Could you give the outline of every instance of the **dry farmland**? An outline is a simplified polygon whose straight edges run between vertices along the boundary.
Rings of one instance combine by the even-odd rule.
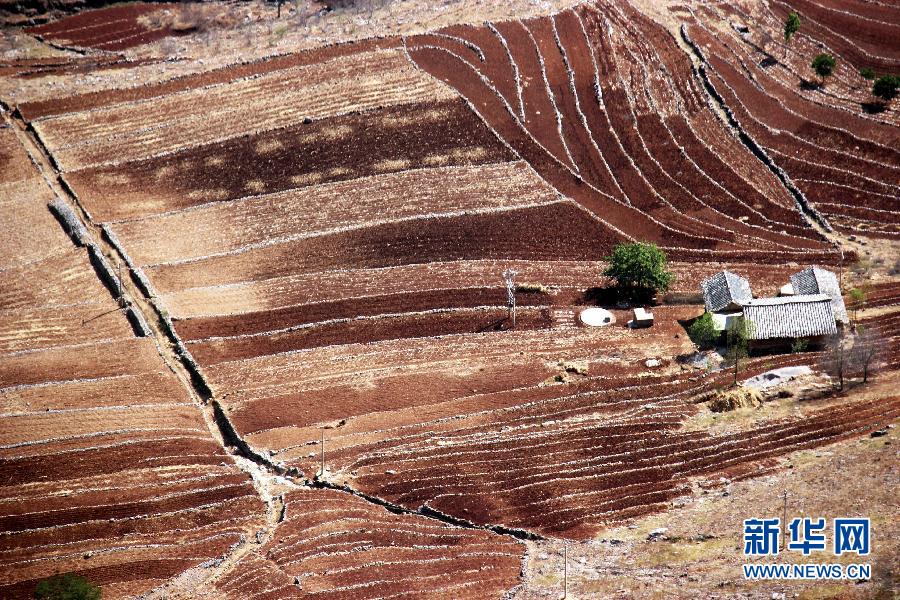
[[[900,418],[900,315],[898,102],[875,106],[859,69],[900,70],[900,9],[890,3],[834,0],[649,3],[639,0],[509,4],[509,15],[462,0],[424,25],[413,1],[397,9],[395,29],[359,39],[361,13],[304,2],[285,4],[287,41],[301,29],[311,37],[252,49],[237,47],[229,32],[251,30],[224,17],[274,6],[209,2],[200,7],[123,3],[14,30],[21,48],[0,61],[0,224],[0,397],[0,598],[30,598],[38,581],[56,573],[74,572],[103,587],[103,598],[529,598],[556,593],[557,573],[545,573],[546,554],[569,542],[584,571],[612,560],[595,547],[611,532],[679,518],[677,510],[727,481],[758,494],[807,452],[840,453]],[[725,268],[751,279],[756,296],[773,296],[797,271],[815,263],[840,273],[854,322],[878,341],[873,383],[856,376],[838,394],[821,370],[827,354],[819,349],[752,356],[741,363],[740,380],[781,367],[811,366],[817,372],[771,393],[759,405],[716,416],[706,403],[736,378],[730,370],[698,362],[686,326],[703,311],[699,282]],[[602,272],[616,243],[651,241],[666,252],[676,281],[653,307],[654,327],[630,329],[631,310],[612,296]],[[651,597],[660,576],[651,547],[644,568],[616,586],[615,597]],[[823,48],[836,55],[839,67],[826,84],[813,81],[809,58]],[[683,589],[668,581],[660,587],[679,597],[735,597],[700,580]],[[578,311],[600,304],[616,319],[609,327],[583,327]],[[873,491],[859,490],[861,504],[896,518],[898,508]],[[803,29],[786,45],[780,30],[791,9],[803,13]],[[888,577],[858,585],[849,597],[873,597]],[[513,328],[503,272],[515,270]],[[810,597],[841,597],[847,589],[810,586]],[[890,486],[899,473],[895,464],[878,466]],[[780,590],[759,585],[747,592],[767,599]],[[892,561],[888,544],[875,548],[873,560]],[[387,19],[381,6],[370,13],[372,23]]]

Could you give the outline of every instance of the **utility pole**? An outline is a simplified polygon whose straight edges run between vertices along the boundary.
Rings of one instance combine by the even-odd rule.
[[[564,543],[564,553],[563,551],[564,559],[564,597],[563,595],[564,600],[569,596],[567,596],[568,588],[568,570],[567,565],[568,567],[567,552],[567,543]]]
[[[786,490],[784,490],[783,495],[783,507],[782,530],[782,550],[786,550],[786,542],[787,528],[788,527],[787,520],[787,499],[788,495]]]
[[[512,329],[515,329],[516,319],[516,309],[515,286],[514,279],[518,272],[511,269],[504,270],[503,276],[506,284],[508,304],[508,311]]]

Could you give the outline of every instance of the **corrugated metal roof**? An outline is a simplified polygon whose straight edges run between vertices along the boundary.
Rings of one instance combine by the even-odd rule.
[[[753,300],[744,306],[744,317],[752,324],[751,339],[760,340],[783,338],[797,338],[835,334],[837,330],[829,296],[822,294],[775,298],[770,298]]]
[[[752,300],[752,290],[748,280],[736,274],[726,270],[716,274],[702,281],[701,287],[707,312],[718,312],[732,305],[741,305]]]
[[[790,277],[791,283],[796,294],[826,294],[830,298],[835,319],[842,322],[847,323],[848,319],[837,276],[832,272],[817,266],[812,266]]]

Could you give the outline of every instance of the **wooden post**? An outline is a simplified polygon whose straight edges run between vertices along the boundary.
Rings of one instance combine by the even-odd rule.
[[[563,598],[565,599],[567,598],[568,584],[568,580],[567,573],[568,575],[567,562],[568,564],[567,557],[567,544],[564,544],[564,594]]]
[[[324,478],[325,474],[325,431],[326,430],[322,429],[321,436],[321,441],[320,458],[321,462],[320,471],[320,477]]]

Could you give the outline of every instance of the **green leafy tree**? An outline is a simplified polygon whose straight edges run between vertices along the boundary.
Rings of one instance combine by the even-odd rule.
[[[707,312],[695,320],[688,329],[688,333],[692,341],[701,349],[712,347],[715,343],[719,336],[719,332],[716,328],[711,314]]]
[[[889,102],[895,98],[900,90],[900,77],[887,75],[878,78],[874,83],[872,89],[872,94],[877,98],[885,103]]]
[[[789,43],[794,34],[800,29],[801,21],[798,12],[791,12],[786,19],[783,30],[785,43]],[[785,48],[785,55],[786,57],[787,48]]]
[[[84,578],[67,572],[67,574],[57,575],[41,581],[37,584],[34,594],[35,598],[41,600],[101,600],[101,589]]]
[[[752,337],[753,329],[751,322],[742,316],[736,318],[731,321],[727,329],[727,342],[726,359],[732,363],[733,373],[733,385],[737,386],[737,380],[741,361],[749,356],[749,342]]]
[[[874,80],[876,75],[874,70],[868,67],[865,67],[860,69],[859,73],[864,79],[869,80]]]
[[[667,259],[665,253],[654,244],[638,242],[617,245],[607,259],[610,264],[603,274],[616,280],[617,285],[621,292],[631,299],[648,299],[656,293],[667,291],[674,280],[674,274],[669,271],[667,265]]]
[[[836,60],[831,55],[822,53],[816,56],[812,62],[811,65],[816,74],[820,77],[823,84],[825,79],[833,73],[836,66]]]

